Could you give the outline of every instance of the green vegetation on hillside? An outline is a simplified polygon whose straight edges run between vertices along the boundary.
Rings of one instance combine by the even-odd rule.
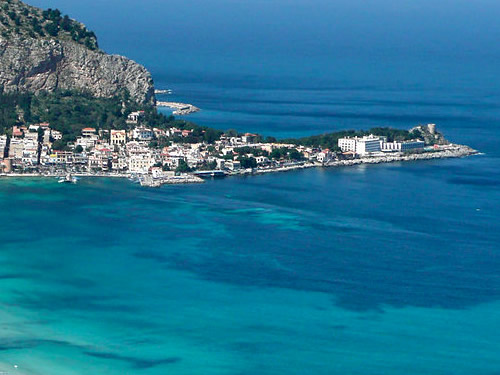
[[[15,35],[26,38],[54,38],[72,40],[87,47],[92,50],[98,50],[98,45],[96,35],[91,31],[87,30],[84,25],[72,19],[67,15],[63,15],[58,9],[41,10],[27,5],[17,0],[6,0],[0,7],[0,33],[3,38],[8,38]]]
[[[187,137],[174,137],[156,141],[165,144],[169,141],[173,141],[185,143],[193,143],[204,142],[211,143],[220,138],[223,132],[212,128],[204,127],[182,120],[177,120],[172,116],[167,116],[157,111],[154,107],[146,105],[140,105],[130,100],[126,92],[119,96],[111,98],[96,98],[86,92],[64,91],[59,91],[52,93],[44,92],[37,94],[26,93],[18,94],[0,94],[0,134],[6,133],[15,125],[25,125],[48,122],[52,129],[63,132],[63,145],[76,139],[81,133],[81,128],[92,127],[99,129],[128,129],[132,126],[126,123],[127,116],[131,111],[144,110],[144,117],[141,123],[147,126],[163,129],[175,127],[181,130],[192,130],[192,134]]]

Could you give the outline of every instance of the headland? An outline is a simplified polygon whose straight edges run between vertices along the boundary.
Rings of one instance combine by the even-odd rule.
[[[445,139],[434,124],[418,125],[410,129],[374,128],[367,130],[350,130],[293,139],[277,139],[256,134],[210,128],[174,117],[200,111],[195,105],[170,101],[157,101],[155,94],[172,94],[171,90],[155,90],[150,73],[142,66],[124,57],[108,55],[99,49],[96,36],[81,23],[63,15],[59,10],[42,10],[25,4],[19,0],[10,0],[0,10],[3,21],[0,26],[0,118],[0,176],[76,176],[129,178],[146,186],[160,186],[164,184],[197,183],[212,177],[268,173],[315,167],[333,167],[471,156],[478,152],[467,146],[456,145]],[[162,105],[174,109],[172,116],[166,116],[156,110]]]

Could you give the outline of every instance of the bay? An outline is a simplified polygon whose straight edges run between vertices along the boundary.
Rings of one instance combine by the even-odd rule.
[[[434,121],[450,140],[477,148],[483,155],[462,159],[298,171],[280,174],[209,181],[202,185],[143,189],[124,180],[83,179],[75,186],[62,186],[52,179],[0,179],[0,211],[4,215],[0,232],[0,325],[0,370],[10,373],[33,374],[350,374],[492,374],[500,371],[499,188],[498,118],[500,113],[497,59],[498,6],[492,1],[468,2],[314,2],[162,1],[111,1],[35,0],[31,4],[62,9],[95,30],[105,51],[130,56],[150,69],[159,88],[171,88],[175,94],[163,98],[193,103],[203,110],[186,118],[201,124],[280,137],[299,136],[341,129],[383,126],[407,127]]]

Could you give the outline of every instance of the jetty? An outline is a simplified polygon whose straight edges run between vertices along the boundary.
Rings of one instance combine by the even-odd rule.
[[[151,175],[146,175],[142,176],[139,180],[141,186],[148,187],[161,187],[162,185],[185,184],[191,184],[202,183],[205,181],[201,178],[193,175],[184,175],[176,176],[154,177]]]
[[[172,94],[172,90],[170,89],[155,89],[154,93],[158,95],[165,94]]]
[[[208,171],[197,171],[193,172],[193,176],[194,175],[201,178],[209,178],[222,177],[226,177],[228,173],[222,170],[210,170]]]
[[[168,107],[174,109],[173,114],[174,115],[186,115],[200,111],[201,110],[197,107],[191,104],[182,103],[178,102],[171,102],[157,101],[156,106],[159,107]]]

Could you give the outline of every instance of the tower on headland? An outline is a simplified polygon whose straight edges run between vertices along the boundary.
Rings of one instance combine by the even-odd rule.
[[[428,124],[427,127],[430,134],[435,135],[436,129],[436,124]]]

